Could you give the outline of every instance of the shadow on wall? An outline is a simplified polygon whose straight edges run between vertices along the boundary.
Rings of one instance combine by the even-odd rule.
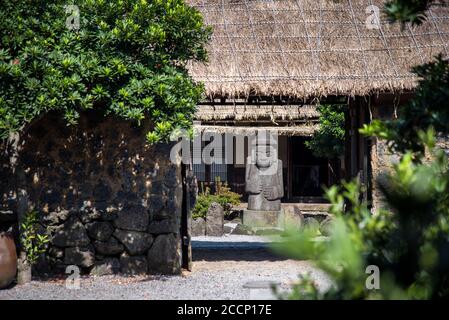
[[[144,137],[151,124],[138,127],[126,121],[91,112],[80,115],[79,125],[68,127],[60,114],[52,113],[32,124],[21,137],[18,162],[14,173],[2,169],[2,198],[2,208],[6,205],[21,216],[27,210],[35,209],[39,212],[41,232],[49,232],[52,240],[49,250],[36,267],[36,271],[43,273],[63,273],[67,265],[78,265],[84,273],[105,274],[122,272],[127,274],[146,273],[160,273],[175,274],[180,272],[180,242],[179,237],[182,198],[181,167],[171,163],[169,158],[171,145],[163,144],[147,146]],[[24,195],[26,209],[17,209],[17,195],[19,191]]]

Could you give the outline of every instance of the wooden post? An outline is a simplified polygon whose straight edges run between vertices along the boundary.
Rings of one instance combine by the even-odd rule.
[[[347,162],[347,179],[349,180],[355,178],[357,175],[358,170],[357,161],[357,104],[355,99],[350,99],[348,106],[348,111],[347,128],[346,132],[347,136],[346,146]]]
[[[190,167],[184,164],[181,164],[182,172],[182,181],[183,193],[182,206],[181,229],[181,238],[182,268],[192,271],[193,266],[192,259],[191,236],[191,210],[195,203],[196,197],[198,191],[197,182]]]
[[[292,193],[292,184],[293,176],[292,178],[293,173],[292,166],[292,152],[291,148],[292,140],[288,135],[287,140],[287,187],[287,200],[291,200],[293,196]]]

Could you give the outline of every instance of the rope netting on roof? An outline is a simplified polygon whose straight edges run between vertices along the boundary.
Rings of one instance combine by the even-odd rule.
[[[206,105],[202,104],[199,107],[195,115],[196,119],[205,121],[220,120],[235,120],[239,121],[246,120],[257,120],[268,119],[273,121],[286,120],[314,120],[319,118],[320,114],[316,106],[312,105],[250,105]]]
[[[328,95],[332,94],[359,95],[373,92],[411,89],[416,85],[416,79],[410,71],[412,66],[429,61],[440,52],[448,57],[449,29],[449,8],[433,7],[428,11],[427,20],[422,26],[401,28],[400,24],[389,24],[382,15],[376,21],[376,8],[383,9],[383,0],[190,0],[203,14],[206,23],[214,29],[209,49],[209,64],[195,63],[189,66],[191,74],[196,80],[204,82],[209,95],[236,96],[251,94],[284,95],[300,97]]]
[[[309,137],[313,135],[319,128],[319,124],[304,124],[300,125],[296,124],[293,126],[267,126],[263,127],[247,126],[233,126],[211,125],[203,125],[195,126],[194,128],[197,132],[205,133],[203,132],[212,133],[224,134],[245,135],[254,135],[260,132],[272,132],[284,136],[305,136]]]

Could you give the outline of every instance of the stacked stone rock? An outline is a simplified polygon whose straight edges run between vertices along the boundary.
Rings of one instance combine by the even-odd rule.
[[[218,237],[223,236],[224,232],[224,209],[219,203],[213,202],[210,206],[206,215],[206,218],[199,218],[192,220],[191,225],[191,235],[195,237],[196,236],[214,236]]]
[[[180,165],[169,161],[171,145],[165,144],[147,146],[144,135],[149,126],[137,127],[124,121],[95,115],[83,115],[77,127],[67,127],[58,115],[50,115],[28,129],[29,134],[23,137],[14,176],[15,185],[9,185],[11,194],[23,194],[28,207],[17,213],[18,219],[27,210],[33,209],[39,212],[42,232],[47,232],[51,239],[50,247],[46,255],[37,266],[38,271],[51,273],[64,272],[67,265],[78,265],[83,272],[96,274],[123,273],[127,274],[150,273],[176,274],[180,272],[180,224],[182,201],[181,170]]]
[[[76,265],[96,275],[100,275],[116,273],[135,274],[151,272],[169,273],[178,273],[180,267],[179,262],[178,241],[179,224],[171,219],[150,222],[148,209],[140,205],[131,205],[119,210],[112,210],[107,208],[103,211],[95,209],[84,215],[69,215],[66,211],[54,212],[44,218],[45,223],[52,232],[52,246],[49,251],[48,261],[54,268],[64,268],[68,265]]]

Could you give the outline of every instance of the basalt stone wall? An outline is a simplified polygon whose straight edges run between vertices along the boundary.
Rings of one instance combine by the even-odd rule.
[[[400,155],[389,151],[387,144],[384,140],[374,139],[371,148],[371,168],[373,181],[372,188],[372,206],[373,204],[372,213],[380,209],[388,209],[385,199],[379,187],[379,183],[385,180],[386,176],[400,160]],[[394,118],[394,108],[391,106],[387,107],[378,107],[373,109],[373,119],[388,120]],[[437,147],[445,151],[449,157],[449,137],[439,136],[441,137],[437,137]],[[427,160],[431,162],[431,156],[427,154]]]
[[[372,187],[371,191],[372,201],[372,212],[375,212],[382,208],[387,209],[385,199],[379,187],[379,182],[385,180],[387,174],[400,159],[399,155],[390,152],[386,142],[376,138],[372,139],[370,154],[371,156],[371,169]],[[384,120],[388,120],[393,119],[395,112],[393,105],[390,101],[382,105],[377,105],[372,108],[372,115],[373,119]]]
[[[175,274],[180,272],[180,223],[182,199],[181,166],[169,160],[171,145],[167,144],[147,146],[145,142],[145,133],[149,126],[136,127],[125,121],[93,114],[83,114],[77,126],[68,127],[59,115],[49,115],[31,126],[19,139],[16,164],[12,165],[3,151],[1,176],[2,180],[1,218],[9,223],[16,218],[20,220],[27,210],[36,210],[39,214],[41,232],[49,233],[51,240],[50,247],[36,267],[36,271],[48,273],[64,272],[68,265],[78,265],[83,272],[97,275],[115,273],[135,274],[140,273],[154,273]]]
[[[14,155],[15,144],[12,138],[8,140],[0,140],[0,232],[5,231],[13,231],[17,225],[17,198],[15,184],[15,178],[12,169],[13,168],[12,163],[15,160]]]
[[[398,162],[400,158],[399,155],[391,153],[388,149],[387,144],[383,140],[376,139],[371,148],[371,165],[373,181],[372,186],[372,212],[376,212],[380,209],[387,209],[385,198],[382,193],[379,187],[379,183],[385,180],[387,175],[389,171],[391,171],[395,163],[399,163]]]

